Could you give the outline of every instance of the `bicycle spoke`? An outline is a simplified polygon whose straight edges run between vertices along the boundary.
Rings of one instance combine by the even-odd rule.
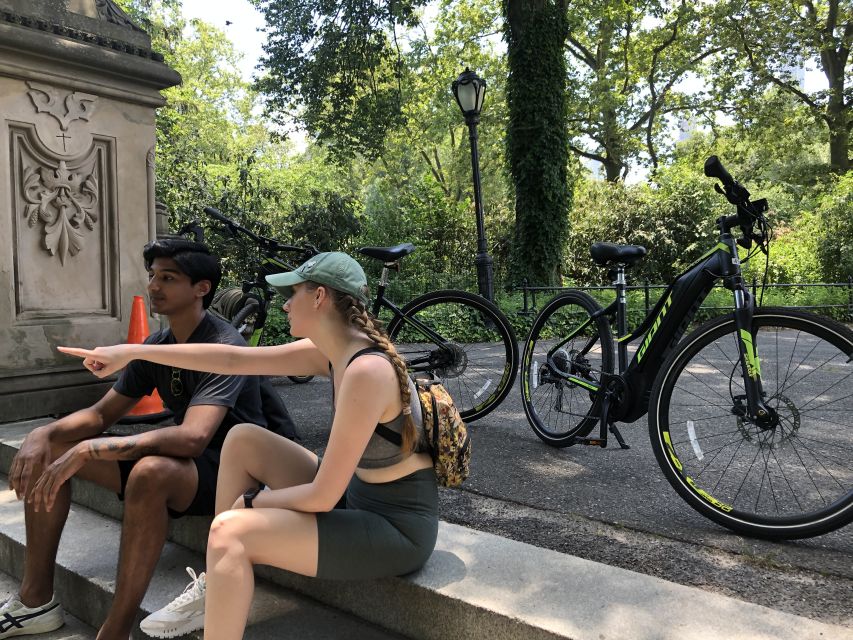
[[[812,398],[803,404],[800,408],[801,412],[805,410],[814,400],[821,396],[826,394],[832,389],[849,379],[853,373],[852,372],[846,376],[821,392],[817,394]],[[816,408],[819,408],[824,405],[820,405]],[[851,397],[852,394],[845,397]]]

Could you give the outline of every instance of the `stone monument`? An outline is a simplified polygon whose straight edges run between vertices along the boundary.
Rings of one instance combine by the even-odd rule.
[[[154,183],[155,109],[165,103],[159,90],[180,83],[180,78],[151,47],[150,38],[110,0],[0,0],[0,267],[0,422],[67,412],[86,406],[101,396],[109,386],[82,369],[79,361],[57,353],[56,345],[92,346],[125,340],[133,295],[144,295],[147,278],[141,258],[141,247],[156,234]]]

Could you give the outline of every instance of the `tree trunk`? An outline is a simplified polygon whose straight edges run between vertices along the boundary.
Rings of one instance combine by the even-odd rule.
[[[849,139],[850,131],[848,127],[848,122],[850,118],[850,108],[844,105],[844,79],[842,73],[840,77],[830,78],[829,99],[826,108],[825,120],[829,129],[830,163],[833,172],[842,175],[850,169],[849,146]]]
[[[532,284],[549,285],[560,284],[562,255],[566,237],[572,193],[568,180],[569,139],[566,124],[566,72],[565,49],[568,32],[565,1],[561,0],[504,0],[505,32],[508,65],[507,96],[509,119],[507,134],[507,159],[516,194],[515,238],[512,249],[511,276],[516,285],[526,279]]]
[[[830,115],[829,122],[829,129],[830,163],[833,172],[842,175],[851,169],[849,154],[849,138],[850,134],[843,111],[837,118]]]
[[[845,70],[850,53],[850,37],[853,33],[853,18],[847,13],[847,22],[841,25],[837,24],[839,3],[835,0],[830,5],[826,23],[822,31],[820,53],[821,67],[827,79],[829,88],[825,116],[825,120],[829,129],[830,163],[832,171],[838,174],[844,174],[851,168],[848,148],[850,131],[848,127],[852,117],[850,101],[845,104]],[[843,35],[838,43],[833,35],[837,29]],[[847,45],[843,44],[846,39]]]
[[[616,159],[608,157],[603,163],[605,171],[605,178],[607,182],[614,183],[618,182],[623,177],[623,173],[625,169],[625,165]]]

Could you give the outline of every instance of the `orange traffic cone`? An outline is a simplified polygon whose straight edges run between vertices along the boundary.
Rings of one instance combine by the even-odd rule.
[[[171,414],[165,407],[155,387],[151,395],[143,397],[125,417],[122,422],[140,422],[161,420]],[[127,343],[132,344],[141,344],[149,336],[150,332],[144,300],[142,296],[134,296],[130,320]]]

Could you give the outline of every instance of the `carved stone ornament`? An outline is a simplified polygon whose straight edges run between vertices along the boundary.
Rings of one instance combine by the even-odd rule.
[[[98,185],[93,166],[76,173],[67,170],[65,161],[60,161],[58,168],[40,167],[25,167],[23,177],[23,196],[27,204],[24,211],[29,227],[33,227],[40,222],[44,224],[44,246],[53,256],[58,256],[63,266],[68,255],[76,255],[83,247],[83,226],[92,231],[98,219],[96,208],[98,201]]]
[[[80,119],[88,122],[96,107],[97,96],[84,93],[63,91],[47,84],[29,81],[26,83],[30,88],[28,94],[38,113],[47,113],[57,120],[63,132],[67,132],[70,125],[73,121]]]
[[[143,30],[130,20],[130,18],[111,0],[95,0],[97,10],[102,19],[121,26],[132,28],[133,30],[143,32]]]

